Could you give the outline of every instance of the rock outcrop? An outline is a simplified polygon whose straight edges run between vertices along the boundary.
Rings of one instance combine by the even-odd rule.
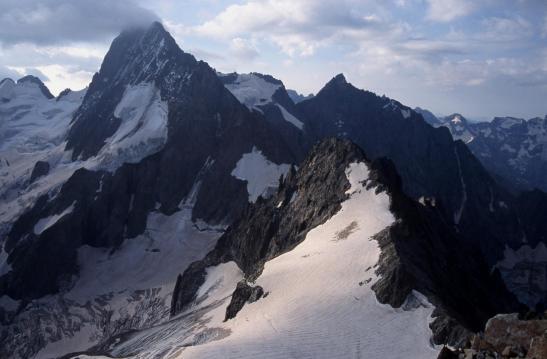
[[[37,161],[34,167],[30,178],[29,183],[33,183],[34,181],[40,177],[47,175],[49,173],[50,167],[49,163],[45,161]]]

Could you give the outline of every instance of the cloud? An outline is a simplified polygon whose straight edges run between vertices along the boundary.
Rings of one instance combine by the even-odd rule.
[[[475,2],[467,0],[427,0],[429,7],[427,18],[433,21],[442,22],[449,22],[461,17],[465,16],[471,13],[475,8]]]
[[[523,18],[519,16],[512,17],[514,18],[504,17],[492,17],[482,20],[482,24],[484,29],[483,33],[479,34],[480,39],[498,42],[510,42],[529,37],[533,35],[533,28],[531,24]]]
[[[268,39],[280,47],[283,52],[291,56],[301,55],[306,56],[313,54],[316,49],[343,31],[352,32],[357,32],[367,29],[372,30],[382,24],[379,18],[373,13],[363,13],[354,9],[358,1],[352,0],[325,0],[321,1],[307,0],[272,0],[258,1],[254,0],[240,4],[230,5],[213,18],[194,28],[193,32],[198,35],[221,39],[228,39],[232,41],[250,36],[255,38]]]
[[[24,71],[26,76],[27,75],[31,75],[37,77],[44,82],[46,82],[50,81],[49,77],[44,74],[43,72],[36,68],[26,68]]]
[[[135,0],[118,0],[114,1],[106,0],[50,0],[46,1],[24,0],[2,0],[2,11],[0,15],[0,42],[4,45],[10,45],[22,43],[29,43],[41,45],[63,44],[80,41],[103,41],[125,28],[147,24],[157,19],[156,15],[152,12],[139,6]]]
[[[5,78],[10,78],[16,80],[20,77],[21,77],[21,73],[13,69],[9,68],[5,66],[0,65],[0,81]]]
[[[259,55],[258,51],[255,46],[251,41],[239,37],[235,37],[237,38],[232,39],[230,45],[230,49],[233,55],[240,59],[251,60],[255,58]]]

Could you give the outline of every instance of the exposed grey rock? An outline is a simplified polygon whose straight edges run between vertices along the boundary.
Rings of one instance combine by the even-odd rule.
[[[64,97],[72,92],[73,91],[69,88],[64,89],[66,90],[61,91],[57,97],[56,96],[56,101],[58,101]]]
[[[257,301],[263,296],[264,292],[262,287],[258,286],[251,287],[248,283],[244,280],[238,283],[236,288],[233,293],[229,304],[226,309],[225,321],[234,318],[237,314],[243,307],[247,303],[252,303]]]
[[[313,94],[309,94],[306,96],[301,94],[296,91],[291,89],[287,89],[287,92],[292,101],[296,104],[303,101],[307,100],[313,97],[314,96]]]
[[[414,111],[421,115],[426,122],[432,126],[436,127],[442,124],[442,123],[433,113],[426,109],[423,109],[419,107],[415,107],[417,108],[414,108]]]
[[[40,177],[47,175],[49,173],[50,167],[49,163],[45,161],[37,161],[34,167],[30,178],[29,183],[33,183],[34,181]]]

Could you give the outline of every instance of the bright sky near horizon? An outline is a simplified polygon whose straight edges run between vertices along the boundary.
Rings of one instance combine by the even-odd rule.
[[[333,76],[342,71],[355,86],[394,98],[407,105],[427,108],[438,114],[460,113],[471,118],[491,118],[495,116],[514,116],[527,118],[547,115],[547,0],[220,0],[0,0],[0,77],[18,78],[25,74],[34,74],[43,79],[52,92],[57,93],[67,87],[84,88],[98,69],[111,41],[124,27],[160,20],[176,39],[181,48],[223,72],[263,72],[280,79],[289,87],[303,93],[315,93]]]

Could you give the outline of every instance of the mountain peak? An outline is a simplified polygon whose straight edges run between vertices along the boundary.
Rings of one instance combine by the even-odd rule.
[[[138,83],[155,79],[166,68],[172,66],[182,58],[190,65],[196,62],[193,56],[186,54],[179,48],[174,39],[161,23],[154,22],[146,27],[138,27],[124,30],[119,36],[115,38],[104,60],[99,73],[102,81],[113,83],[119,82],[126,83]]]
[[[17,83],[20,84],[31,83],[37,85],[40,90],[45,97],[49,99],[51,99],[54,97],[46,86],[38,77],[31,75],[26,75],[18,80]]]
[[[0,81],[0,85],[5,84],[3,83],[12,82],[10,83],[15,84],[14,80],[10,78],[5,78],[1,80]]]
[[[343,73],[341,73],[337,75],[328,83],[338,84],[343,84],[341,85],[348,84],[348,83]]]
[[[467,120],[465,117],[458,113],[455,113],[451,115],[446,117],[446,121],[444,122],[450,122],[453,124],[467,124]]]
[[[333,78],[322,88],[318,94],[333,89],[331,90],[337,91],[348,88],[349,87],[353,87],[347,81],[345,77],[342,73],[340,73]]]

